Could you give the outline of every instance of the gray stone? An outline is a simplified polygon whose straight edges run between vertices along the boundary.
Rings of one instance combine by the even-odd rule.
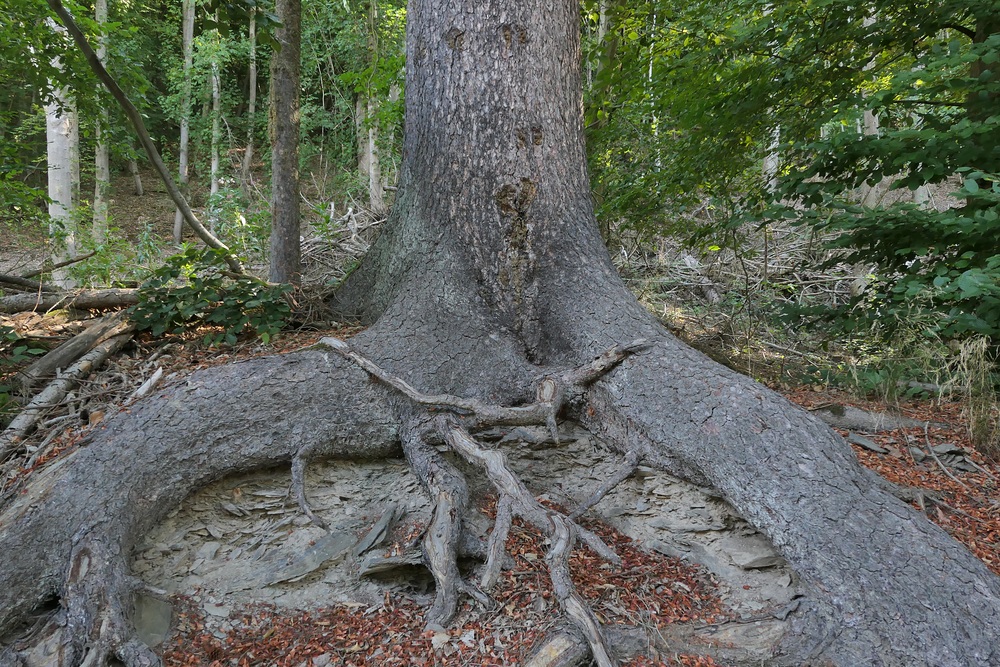
[[[720,546],[736,566],[744,570],[763,569],[779,565],[784,562],[763,535],[755,534],[748,536],[732,535],[722,540]]]
[[[222,617],[229,617],[231,609],[226,605],[210,603],[205,603],[204,608],[205,612],[213,616]]]
[[[888,450],[878,445],[873,441],[851,431],[847,437],[847,441],[852,444],[857,445],[863,448],[876,453],[883,454],[888,453]]]
[[[141,592],[136,594],[134,602],[133,624],[139,640],[150,647],[154,647],[162,643],[170,632],[172,615],[172,608],[169,603],[156,597]]]

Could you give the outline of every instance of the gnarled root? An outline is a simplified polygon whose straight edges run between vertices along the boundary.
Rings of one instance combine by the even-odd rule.
[[[404,430],[402,437],[404,453],[411,467],[434,501],[434,514],[423,540],[425,560],[436,582],[436,599],[426,618],[428,625],[444,626],[451,620],[456,611],[462,582],[457,563],[458,546],[462,531],[462,517],[468,504],[468,489],[464,476],[435,449],[424,440],[419,428],[413,427]]]
[[[481,576],[482,589],[490,590],[497,581],[505,554],[504,545],[514,514],[537,527],[550,539],[551,547],[546,557],[554,592],[565,615],[583,636],[598,666],[609,667],[615,664],[596,616],[576,591],[569,570],[569,555],[578,539],[607,561],[619,565],[621,559],[597,535],[577,525],[574,520],[635,471],[640,456],[630,453],[614,476],[598,488],[570,517],[542,506],[508,465],[504,453],[479,444],[471,432],[498,426],[546,425],[556,443],[559,439],[557,416],[564,406],[629,355],[646,347],[645,340],[611,348],[589,363],[576,368],[544,374],[539,379],[534,404],[506,408],[456,396],[424,394],[349,347],[344,341],[328,338],[322,342],[410,400],[416,415],[402,433],[403,448],[410,465],[435,503],[434,516],[424,538],[424,559],[437,584],[436,599],[427,616],[428,625],[444,625],[454,616],[461,591],[483,601],[485,595],[461,578],[456,560],[462,532],[462,516],[469,500],[466,479],[429,441],[440,437],[449,448],[474,466],[482,469],[499,494],[496,524],[487,547],[487,560]],[[312,517],[301,486],[301,456],[297,456],[293,471],[296,493],[305,512]]]

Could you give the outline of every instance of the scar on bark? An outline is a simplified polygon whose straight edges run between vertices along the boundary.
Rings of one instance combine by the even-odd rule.
[[[401,440],[407,460],[434,504],[433,518],[423,537],[423,560],[436,582],[436,598],[426,617],[427,625],[445,625],[455,616],[462,593],[486,603],[506,557],[505,542],[514,515],[537,527],[549,540],[551,546],[546,557],[554,592],[564,615],[585,638],[598,667],[612,667],[614,663],[598,618],[578,593],[571,579],[568,559],[575,544],[581,542],[610,563],[620,564],[619,556],[599,537],[576,523],[576,519],[636,470],[641,458],[636,452],[628,453],[618,470],[574,510],[567,515],[540,504],[509,466],[504,452],[484,446],[475,436],[476,431],[505,426],[546,425],[556,442],[560,441],[557,418],[562,409],[585,392],[587,387],[628,357],[649,347],[645,339],[612,347],[587,364],[578,367],[548,372],[538,378],[535,400],[531,404],[509,407],[446,394],[426,395],[351,348],[345,341],[326,337],[320,342],[407,398],[413,405],[413,415],[401,429]],[[499,495],[495,526],[487,544],[485,563],[477,585],[462,578],[457,563],[463,532],[462,520],[468,501],[466,477],[433,446],[441,443],[485,474]],[[311,452],[303,449],[296,454],[293,469],[293,490],[304,513],[325,529],[326,525],[310,509],[304,490],[304,468]]]
[[[453,50],[460,51],[464,51],[464,31],[452,26],[445,34],[445,40],[449,48]]]

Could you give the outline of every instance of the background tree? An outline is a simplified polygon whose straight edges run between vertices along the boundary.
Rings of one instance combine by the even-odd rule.
[[[95,244],[102,244],[106,241],[108,222],[108,199],[110,195],[110,148],[107,136],[109,132],[110,116],[106,109],[102,108],[95,121],[95,185],[92,206],[93,211],[92,236]],[[105,30],[108,19],[107,0],[95,0],[95,21],[100,29]],[[107,61],[107,36],[103,35],[99,39],[97,53],[102,62]]]
[[[49,235],[52,248],[51,255],[53,264],[63,263],[75,256],[77,247],[78,221],[77,206],[80,186],[79,121],[72,91],[66,86],[55,90],[52,99],[45,107],[48,174],[49,222]],[[71,287],[75,284],[64,269],[56,269],[52,278],[60,287]],[[52,29],[61,34],[66,34],[64,29],[51,22]],[[65,66],[57,60],[53,65],[57,71]]]
[[[278,0],[275,10],[282,26],[274,32],[278,47],[271,59],[270,78],[270,125],[272,152],[272,174],[270,258],[270,281],[298,284],[301,275],[299,168],[300,91],[301,53],[301,5],[299,0]]]
[[[183,66],[181,85],[180,108],[180,134],[178,154],[179,172],[178,181],[183,192],[189,181],[189,148],[191,89],[191,79],[193,64],[194,27],[195,15],[195,0],[183,0],[182,31]],[[181,242],[183,227],[183,216],[179,207],[175,213],[173,232],[173,238],[175,245]]]

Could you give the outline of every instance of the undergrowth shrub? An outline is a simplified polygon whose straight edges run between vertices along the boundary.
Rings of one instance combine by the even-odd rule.
[[[44,355],[48,350],[35,346],[29,341],[22,338],[10,327],[0,325],[0,427],[5,427],[21,407],[15,396],[16,390],[15,386],[8,380],[19,367],[31,361],[35,356]]]
[[[139,289],[139,304],[130,309],[131,318],[139,330],[148,330],[155,336],[171,333],[181,333],[203,326],[217,327],[205,336],[206,345],[235,344],[242,334],[253,331],[265,344],[282,329],[292,311],[285,295],[292,289],[289,285],[272,285],[248,275],[236,275],[229,272],[224,260],[225,253],[216,249],[189,247],[181,253],[170,257]]]

